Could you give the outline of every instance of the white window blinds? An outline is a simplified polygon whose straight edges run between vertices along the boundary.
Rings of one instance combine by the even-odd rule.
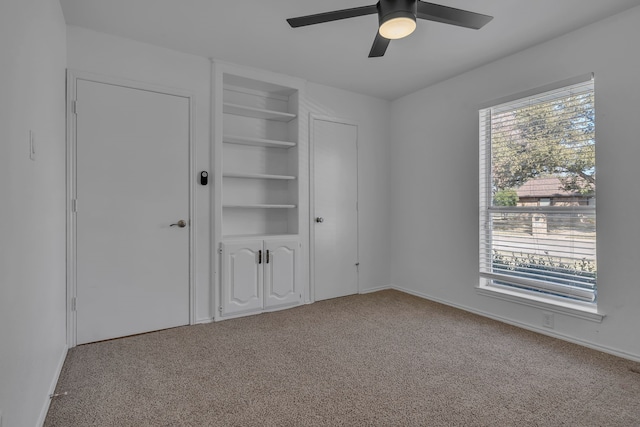
[[[591,302],[596,301],[596,227],[595,204],[596,179],[595,156],[595,107],[593,78],[588,81],[480,110],[480,275],[485,285],[512,288],[527,293]]]

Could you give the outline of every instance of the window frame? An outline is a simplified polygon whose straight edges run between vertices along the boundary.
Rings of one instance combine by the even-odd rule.
[[[483,248],[483,244],[487,243],[492,246],[487,250],[492,253],[494,241],[492,236],[491,217],[492,213],[511,210],[503,207],[495,208],[492,204],[492,190],[493,174],[491,166],[491,109],[511,103],[516,103],[528,98],[544,97],[547,92],[569,90],[573,86],[595,80],[593,73],[583,75],[493,101],[479,107],[480,177],[479,194],[480,198],[479,213],[480,224],[479,235],[480,274],[478,287],[478,294],[540,307],[552,311],[557,311],[600,322],[605,315],[597,312],[597,300],[589,301],[568,298],[557,295],[544,293],[534,290],[521,289],[515,286],[501,284],[495,282],[501,276],[489,273],[483,270]],[[524,207],[513,210],[524,213],[548,211],[561,212],[561,208],[550,203],[550,206]],[[595,205],[590,201],[596,197],[592,196],[587,206],[571,207],[571,212],[582,211],[593,213],[595,219],[596,212]],[[489,121],[485,118],[489,113]],[[595,298],[595,289],[593,293]]]

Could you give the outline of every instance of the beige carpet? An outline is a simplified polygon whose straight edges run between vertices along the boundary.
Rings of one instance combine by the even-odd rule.
[[[78,347],[70,350],[56,391],[69,393],[53,400],[44,426],[493,426],[640,426],[640,364],[567,343],[394,291],[384,291],[321,302],[289,310],[211,324],[185,327]]]

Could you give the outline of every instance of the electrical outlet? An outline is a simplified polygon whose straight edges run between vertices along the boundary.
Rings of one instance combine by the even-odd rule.
[[[542,322],[542,326],[548,328],[553,329],[554,327],[554,317],[553,313],[547,312],[542,312],[542,317],[543,315]]]

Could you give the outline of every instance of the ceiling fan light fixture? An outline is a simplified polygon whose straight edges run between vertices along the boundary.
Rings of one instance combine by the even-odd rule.
[[[412,33],[416,28],[417,6],[417,0],[380,0],[377,4],[379,19],[379,27],[378,32],[381,37],[391,40],[404,38]]]
[[[410,12],[405,14],[409,16],[405,16],[387,17],[388,19],[381,23],[379,27],[379,32],[382,37],[393,40],[403,38],[413,33],[416,28],[416,23],[415,16],[411,16]]]

